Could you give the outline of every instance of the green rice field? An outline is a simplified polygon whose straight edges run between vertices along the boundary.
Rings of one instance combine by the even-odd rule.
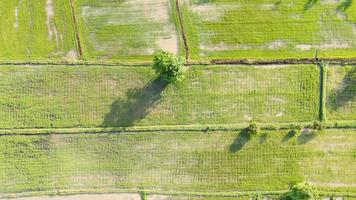
[[[0,0],[0,200],[92,200],[96,199],[125,200],[356,200],[356,0],[7,0]],[[305,186],[311,188],[315,198],[290,198],[292,186]]]
[[[326,86],[327,84],[327,111],[328,119],[333,120],[356,120],[356,67],[352,66],[345,67],[335,66],[328,67],[327,81]]]
[[[356,163],[355,150],[356,135],[354,130],[330,130],[319,132],[314,132],[306,129],[301,132],[279,131],[262,131],[259,135],[250,137],[238,132],[154,132],[111,134],[87,134],[63,135],[59,134],[24,136],[1,136],[0,145],[0,176],[1,192],[9,193],[31,191],[44,191],[74,189],[92,189],[129,188],[142,187],[160,190],[209,191],[243,191],[256,190],[263,191],[288,189],[288,184],[297,181],[308,181],[325,190],[355,192],[356,174],[353,167]]]
[[[223,124],[246,122],[253,120],[264,122],[310,122],[319,118],[319,69],[312,65],[299,65],[297,66],[271,66],[267,67],[257,66],[211,66],[207,67],[195,66],[188,69],[185,80],[180,85],[168,85],[158,78],[152,70],[146,67],[69,67],[63,66],[25,67],[0,67],[0,93],[0,128],[7,128],[72,127],[83,127],[149,125],[212,124],[218,123]]]
[[[274,0],[193,0],[185,0],[181,1],[184,23],[192,60],[219,59],[273,59],[296,58],[313,58],[316,56],[322,58],[346,58],[355,57],[356,53],[356,29],[355,22],[356,4],[349,0],[336,1],[316,0],[292,0],[288,1]]]
[[[84,58],[90,60],[99,60],[150,61],[155,50],[160,49],[164,49],[177,54],[182,53],[182,49],[180,45],[180,36],[178,27],[176,27],[177,19],[174,2],[170,0],[152,0],[130,1],[111,1],[89,0],[78,0],[76,3],[76,13],[78,20],[81,38],[82,38]]]
[[[0,20],[0,61],[6,61],[13,60],[18,61],[41,60],[74,60],[78,58],[78,53],[74,34],[74,30],[72,21],[70,5],[68,0],[25,0],[21,1],[14,0],[6,1],[2,0],[0,3],[0,11],[1,15]]]

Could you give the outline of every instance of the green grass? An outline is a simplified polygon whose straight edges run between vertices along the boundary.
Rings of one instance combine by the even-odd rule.
[[[152,125],[212,124],[223,124],[247,122],[254,120],[262,122],[309,122],[318,118],[319,102],[319,69],[312,65],[296,65],[292,66],[271,66],[267,67],[253,66],[195,66],[188,69],[185,80],[178,85],[168,85],[157,78],[153,70],[147,67],[71,67],[59,66],[27,67],[13,66],[0,68],[1,75],[0,84],[0,128],[77,127]]]
[[[327,118],[330,120],[356,120],[356,68],[355,66],[330,66],[328,68],[327,81],[326,85],[327,89],[326,97],[327,101],[326,100],[327,106],[326,104],[327,112]]]
[[[340,1],[315,1],[315,4],[310,3],[306,0],[293,0],[289,1],[271,0],[190,0],[186,1],[182,1],[183,18],[187,32],[187,37],[192,59],[196,60],[207,59],[237,59],[245,58],[268,59],[301,58],[313,58],[317,49],[318,51],[318,57],[339,58],[347,58],[354,57],[356,50],[356,30],[355,23],[356,3],[348,0]],[[347,1],[351,4],[342,3]]]
[[[308,132],[292,134],[287,131],[270,132],[262,131],[259,135],[249,138],[237,132],[167,132],[163,133],[157,132],[109,134],[83,134],[65,135],[57,134],[45,136],[0,136],[0,193],[17,193],[33,191],[64,190],[72,190],[79,189],[84,191],[92,189],[137,188],[168,191],[173,189],[177,191],[200,191],[221,192],[255,190],[259,191],[282,190],[288,189],[289,184],[296,181],[308,181],[320,189],[341,192],[355,192],[355,178],[354,168],[356,164],[355,149],[356,134],[355,130],[345,130],[340,129],[318,132]]]
[[[1,15],[0,22],[0,61],[37,60],[58,60],[69,59],[67,55],[70,51],[76,52],[76,45],[70,7],[68,0],[53,0],[53,5],[46,8],[46,0],[30,0],[26,1],[0,1],[0,11]],[[53,16],[50,14],[53,10]]]
[[[178,43],[181,41],[178,29],[175,25],[177,22],[177,16],[174,10],[173,1],[167,0],[156,0],[142,1],[141,3],[129,1],[110,1],[88,0],[78,0],[76,3],[76,13],[78,20],[84,55],[84,58],[90,60],[111,60],[134,61],[150,61],[155,50],[162,48],[177,53],[183,53],[182,48]]]

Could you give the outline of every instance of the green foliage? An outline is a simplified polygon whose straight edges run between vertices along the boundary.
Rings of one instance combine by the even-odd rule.
[[[322,122],[317,120],[313,122],[313,127],[311,127],[315,130],[321,130],[325,128],[325,124]]]
[[[175,56],[174,54],[162,50],[158,50],[154,55],[153,64],[153,69],[158,73],[167,81],[171,83],[176,83],[182,81],[184,78],[184,65],[185,61],[184,58]]]
[[[312,186],[307,183],[298,183],[294,185],[293,185],[290,190],[285,199],[288,200],[314,200],[315,198],[314,190]]]
[[[140,199],[143,200],[148,200],[146,193],[142,191],[139,192],[140,195]]]
[[[300,124],[291,124],[289,128],[291,129],[289,130],[299,131],[304,127]]]
[[[258,123],[256,122],[251,122],[248,127],[247,130],[248,134],[253,135],[255,135],[259,133],[260,129],[260,127]]]

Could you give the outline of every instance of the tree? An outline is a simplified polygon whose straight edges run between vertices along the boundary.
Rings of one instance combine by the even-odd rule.
[[[253,135],[257,135],[255,134],[259,133],[260,129],[259,124],[258,126],[257,122],[254,122],[254,121],[250,123],[247,129],[248,134]]]
[[[314,192],[312,186],[307,183],[299,183],[294,185],[293,185],[290,190],[287,194],[283,199],[290,200],[314,200],[315,198]]]
[[[184,67],[185,59],[181,57],[178,57],[169,52],[163,51],[164,50],[159,50],[154,54],[153,65],[153,69],[161,76],[167,81],[171,83],[176,83],[184,79]]]

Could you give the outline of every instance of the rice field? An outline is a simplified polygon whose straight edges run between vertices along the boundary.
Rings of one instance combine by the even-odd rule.
[[[308,181],[325,190],[351,192],[355,192],[356,176],[354,169],[356,164],[355,151],[355,130],[331,130],[315,132],[306,129],[301,132],[293,133],[286,131],[262,131],[259,135],[250,137],[238,132],[161,132],[90,134],[75,134],[65,135],[59,134],[24,136],[17,135],[7,136],[1,136],[0,145],[0,193],[16,193],[30,191],[88,190],[98,188],[103,190],[114,188],[139,188],[169,191],[202,191],[219,192],[256,190],[260,191],[285,190],[291,182],[302,181]]]
[[[182,9],[185,28],[192,60],[227,59],[274,59],[297,58],[346,58],[355,57],[356,53],[356,20],[355,16],[356,10],[356,4],[349,0],[336,1],[316,0],[293,0],[289,1],[273,0],[209,0],[205,1],[197,0],[185,0],[180,1]]]
[[[333,120],[356,120],[356,66],[348,66],[344,67],[340,66],[329,66],[328,69],[326,86],[327,88],[327,104],[326,106],[328,119]]]
[[[86,0],[76,0],[76,13],[83,49],[84,59],[93,60],[111,60],[134,61],[150,61],[155,50],[162,49],[178,54],[184,53],[180,44],[181,38],[179,30],[176,26],[177,20],[177,15],[174,2],[170,0],[146,0],[114,1]]]
[[[103,198],[123,200],[278,200],[294,183],[309,182],[320,195],[317,199],[356,200],[356,2],[352,0],[8,0],[0,0],[0,199],[30,200],[29,195],[33,200],[96,199]],[[150,66],[154,52],[160,49],[187,58],[184,80],[175,84],[166,83]],[[263,129],[254,135],[247,134],[246,126],[254,122]],[[245,63],[240,65],[221,63]]]
[[[0,22],[0,61],[5,61],[54,60],[74,60],[78,58],[78,54],[76,44],[70,6],[68,0],[12,0],[8,1],[2,0],[0,3],[0,11],[1,15]]]
[[[13,66],[0,68],[0,128],[29,128],[52,127],[103,127],[145,125],[172,125],[195,124],[228,124],[244,122],[255,120],[262,122],[311,122],[319,118],[319,68],[313,65],[298,65],[296,66],[211,66],[207,67],[195,66],[188,69],[185,80],[178,85],[170,85],[159,79],[151,69],[146,67],[107,67],[99,66],[95,67],[37,66]]]

